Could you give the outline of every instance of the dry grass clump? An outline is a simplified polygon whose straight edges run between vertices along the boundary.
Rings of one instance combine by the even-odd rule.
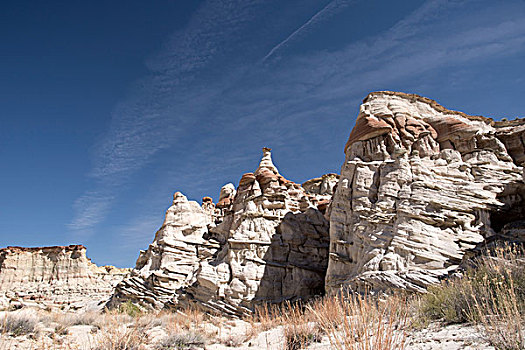
[[[69,327],[79,325],[89,325],[101,328],[99,323],[102,317],[99,313],[91,311],[92,312],[84,312],[76,314],[74,313],[56,314],[46,317],[46,321],[51,321],[55,323],[54,329],[56,334],[63,335],[67,335]]]
[[[286,303],[283,308],[283,312],[281,317],[283,322],[283,332],[286,350],[296,350],[305,348],[312,343],[321,341],[323,333],[315,316],[315,314],[310,312],[311,310],[303,307],[300,303],[293,305],[290,303]]]
[[[39,329],[38,325],[40,320],[37,314],[32,310],[23,310],[16,312],[6,313],[4,317],[0,322],[0,333],[7,333],[13,336],[17,336],[28,335],[32,337],[36,337],[39,333]]]
[[[468,321],[480,326],[487,340],[495,347],[501,349],[525,349],[525,252],[523,248],[507,245],[491,249],[488,254],[475,260],[473,266],[468,269],[463,277],[443,283],[439,286],[429,288],[429,293],[421,297],[419,304],[419,318],[425,320],[441,320],[448,323],[464,322]]]
[[[485,288],[482,293],[476,293],[475,289],[471,290],[473,305],[469,305],[469,320],[480,325],[487,340],[498,349],[518,350],[525,348],[525,252],[523,248],[507,246],[496,248],[493,255],[482,258],[478,266],[476,280],[468,285],[480,285]]]
[[[267,330],[282,325],[284,338],[284,347],[288,350],[304,349],[314,342],[321,342],[326,336],[334,349],[370,350],[375,349],[380,350],[403,349],[406,336],[404,329],[408,326],[408,304],[404,298],[392,296],[382,301],[375,297],[369,296],[346,295],[342,294],[338,296],[329,296],[306,303],[286,303],[280,306],[273,306],[265,305],[257,309],[250,322],[254,330]]]
[[[160,350],[170,350],[185,349],[189,349],[197,347],[201,347],[205,345],[206,341],[205,337],[201,334],[196,332],[188,331],[187,332],[179,333],[172,334],[162,340],[156,344],[155,349]]]
[[[342,292],[340,296],[327,297],[308,307],[315,316],[320,326],[327,335],[333,348],[338,349],[365,350],[379,350],[404,349],[406,337],[405,329],[408,325],[408,311],[406,299],[396,296],[391,296],[382,301],[369,295],[346,295]]]
[[[143,332],[143,330],[135,325],[128,327],[121,325],[115,324],[114,327],[108,327],[102,330],[100,337],[94,350],[141,350],[146,349],[147,340],[147,334]]]
[[[245,319],[251,326],[252,334],[254,334],[272,329],[283,323],[283,310],[282,306],[266,303],[255,307],[254,313]]]

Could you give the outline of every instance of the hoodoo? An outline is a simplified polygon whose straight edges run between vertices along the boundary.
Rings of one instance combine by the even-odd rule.
[[[203,262],[194,284],[180,291],[173,300],[172,305],[189,304],[196,305],[210,311],[234,315],[240,315],[253,309],[255,305],[267,302],[280,302],[287,300],[305,299],[323,292],[328,253],[328,222],[316,204],[330,198],[329,191],[333,190],[334,180],[326,188],[326,192],[309,193],[298,184],[284,178],[272,162],[270,148],[263,148],[263,156],[257,170],[253,173],[243,174],[230,207],[225,210],[224,222],[210,229],[210,234],[223,244],[215,259]]]
[[[491,119],[449,110],[427,98],[402,93],[383,91],[372,93],[363,101],[355,125],[344,148],[345,158],[340,175],[328,174],[298,184],[283,177],[272,161],[271,149],[263,147],[263,155],[256,170],[242,175],[236,188],[231,182],[222,187],[216,204],[211,197],[204,197],[201,205],[177,192],[161,226],[147,250],[141,251],[135,267],[131,272],[110,267],[98,267],[87,260],[84,246],[29,248],[8,247],[0,250],[0,307],[31,305],[79,309],[106,305],[112,307],[130,301],[144,308],[156,309],[194,306],[210,312],[239,316],[249,312],[261,303],[277,303],[287,300],[306,299],[325,292],[334,293],[346,288],[353,291],[374,290],[396,290],[421,291],[453,273],[484,245],[500,240],[525,242],[525,188],[523,168],[525,160],[525,120],[495,122]]]
[[[364,287],[385,290],[399,289],[421,291],[456,269],[473,248],[497,237],[518,240],[525,238],[523,219],[525,215],[523,169],[525,137],[525,121],[499,122],[446,109],[432,100],[415,95],[385,91],[372,93],[364,100],[354,128],[345,147],[345,161],[342,167],[340,180],[333,198],[330,220],[330,255],[326,281],[327,292],[336,292],[343,286],[357,291]]]
[[[314,192],[308,192],[299,185],[284,178],[273,163],[270,148],[264,148],[262,158],[256,172],[242,175],[237,189],[230,183],[221,188],[218,204],[213,207],[213,215],[207,215],[212,207],[207,198],[202,207],[195,202],[188,201],[181,193],[175,193],[173,205],[167,212],[165,222],[147,251],[141,253],[131,277],[119,284],[110,306],[129,300],[146,307],[177,307],[191,304],[209,311],[238,315],[248,312],[258,303],[307,298],[323,292],[325,275],[328,259],[328,222],[317,206],[322,202],[324,212],[338,177],[332,175],[311,181]]]

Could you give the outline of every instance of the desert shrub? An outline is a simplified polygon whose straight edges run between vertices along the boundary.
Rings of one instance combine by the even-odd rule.
[[[440,285],[428,287],[428,293],[423,295],[419,301],[418,317],[418,321],[424,325],[433,320],[439,320],[448,323],[460,323],[468,320],[469,306],[472,302],[470,291],[477,288],[477,286],[473,286],[470,281],[451,280],[451,281],[442,282]]]
[[[169,350],[186,349],[190,349],[196,347],[202,347],[206,342],[204,336],[200,333],[189,331],[190,332],[175,333],[170,335],[162,340],[156,344],[155,349],[160,350]]]
[[[67,334],[67,329],[72,326],[79,325],[93,325],[98,327],[99,320],[103,316],[99,313],[95,312],[84,312],[76,314],[74,313],[61,314],[57,314],[53,315],[52,320],[56,322],[55,329],[55,333],[62,335]]]
[[[238,347],[250,339],[251,339],[251,335],[249,334],[239,334],[235,335],[231,334],[224,338],[220,339],[220,343],[229,347]]]
[[[138,328],[134,327],[129,328],[116,326],[115,328],[110,327],[106,329],[103,329],[102,333],[97,345],[95,346],[94,350],[140,350],[145,349],[145,345],[147,341],[147,335]]]
[[[4,319],[0,321],[0,333],[8,333],[14,336],[28,335],[35,336],[37,335],[39,330],[38,327],[39,319],[37,315],[29,311],[23,311],[19,312],[6,313]]]
[[[469,308],[469,320],[479,324],[485,339],[498,349],[514,350],[525,349],[525,271],[523,267],[525,262],[525,253],[522,247],[503,246],[496,249],[491,256],[482,257],[479,269],[482,273],[474,283],[485,287],[483,293],[471,292],[473,301]]]
[[[137,326],[143,329],[149,329],[154,327],[161,326],[165,323],[163,323],[162,315],[152,314],[154,313],[150,313],[148,314],[144,314],[140,317],[136,318],[135,322]]]
[[[473,310],[473,306],[483,304],[489,310],[505,305],[508,299],[507,292],[511,291],[515,293],[516,308],[522,315],[525,310],[525,270],[522,266],[525,262],[523,249],[518,247],[505,245],[491,249],[487,254],[474,260],[471,266],[465,271],[463,276],[446,281],[437,286],[430,287],[427,293],[421,296],[419,302],[418,315],[421,320],[440,320],[446,323],[460,323],[468,321],[478,322],[479,313]]]
[[[197,309],[192,308],[188,308],[183,310],[177,310],[173,312],[163,312],[156,316],[157,320],[153,321],[154,324],[161,323],[159,324],[166,328],[172,332],[178,332],[181,330],[191,330],[198,326],[203,324],[208,318],[203,312]]]
[[[429,288],[428,293],[419,299],[419,319],[436,320],[441,320],[447,323],[463,322],[468,321],[478,325],[487,341],[499,349],[525,349],[525,271],[523,267],[525,263],[525,253],[523,247],[507,245],[501,245],[486,251],[484,255],[473,260],[472,266],[467,269],[462,277],[443,282],[438,286]]]
[[[132,317],[136,317],[141,315],[143,313],[141,309],[130,300],[129,300],[124,303],[120,304],[118,310],[121,314],[122,313],[126,314]]]

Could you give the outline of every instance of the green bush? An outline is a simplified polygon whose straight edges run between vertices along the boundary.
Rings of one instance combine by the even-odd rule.
[[[432,320],[439,320],[449,323],[459,323],[469,321],[476,321],[471,308],[479,301],[486,301],[497,306],[501,302],[497,296],[497,291],[511,288],[511,283],[516,291],[519,309],[525,312],[525,271],[523,267],[525,254],[522,248],[503,246],[488,250],[486,255],[476,258],[471,265],[465,272],[463,276],[444,281],[440,285],[429,287],[427,293],[421,296],[419,308],[419,314],[422,318]]]
[[[133,304],[129,299],[128,301],[120,305],[119,306],[119,312],[122,313],[126,314],[134,318],[141,315],[143,313],[141,309],[137,305]]]

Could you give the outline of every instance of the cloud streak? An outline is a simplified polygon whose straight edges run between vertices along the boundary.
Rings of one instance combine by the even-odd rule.
[[[279,149],[290,161],[305,162],[305,155],[319,151],[319,147],[332,151],[341,137],[347,137],[351,126],[351,115],[357,101],[372,89],[381,89],[402,85],[403,81],[456,65],[476,64],[525,51],[525,20],[518,10],[524,7],[517,2],[515,11],[494,5],[486,10],[481,2],[460,3],[439,0],[428,1],[384,32],[350,44],[334,52],[294,53],[293,46],[335,14],[351,7],[352,1],[332,1],[280,40],[277,35],[269,36],[266,41],[253,45],[254,40],[242,32],[263,13],[260,1],[210,1],[200,8],[186,28],[172,37],[160,53],[147,62],[153,74],[139,83],[131,97],[115,108],[111,129],[95,149],[93,169],[90,174],[96,185],[75,202],[76,213],[71,223],[73,231],[89,231],[103,221],[128,181],[150,164],[161,165],[163,173],[147,187],[148,197],[140,200],[166,204],[165,194],[175,183],[179,190],[197,195],[230,181],[238,181],[230,175],[250,171],[244,167],[252,159],[257,160],[260,145]],[[121,230],[127,241],[137,236],[141,241],[149,226],[151,234],[159,223],[158,214],[140,216]],[[272,60],[278,54],[287,59]],[[267,17],[262,22],[273,25]],[[155,208],[168,206],[163,204],[155,204]]]
[[[290,42],[295,39],[303,33],[311,29],[312,26],[326,20],[350,4],[351,1],[347,0],[333,0],[319,11],[317,12],[309,19],[303,24],[296,29],[288,36],[283,40],[276,45],[263,57],[262,62],[264,62],[274,55],[277,51],[284,47]]]

